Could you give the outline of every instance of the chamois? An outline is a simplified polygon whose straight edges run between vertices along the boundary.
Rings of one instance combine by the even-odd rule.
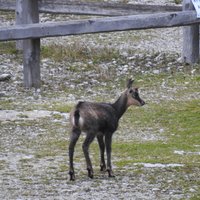
[[[88,177],[93,178],[93,170],[91,161],[89,155],[89,147],[96,136],[97,138],[100,150],[100,171],[107,171],[109,177],[114,177],[111,164],[111,151],[112,135],[116,130],[118,126],[118,122],[121,117],[125,112],[129,106],[134,105],[139,106],[143,106],[145,103],[139,96],[138,88],[132,87],[133,81],[132,79],[129,79],[127,83],[127,88],[121,95],[114,104],[108,103],[95,103],[83,101],[78,103],[70,114],[70,121],[72,126],[72,130],[70,139],[69,150],[69,164],[70,162],[69,170],[70,180],[75,180],[75,175],[74,171],[73,162],[74,148],[79,137],[82,131],[86,133],[86,137],[83,143],[82,147],[86,161],[87,168],[88,172]],[[105,148],[107,155],[107,168],[105,161],[104,156]]]

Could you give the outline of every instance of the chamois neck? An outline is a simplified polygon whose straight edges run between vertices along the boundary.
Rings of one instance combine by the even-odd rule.
[[[120,119],[127,109],[127,100],[128,100],[126,95],[124,92],[116,101],[116,102],[112,104],[114,108],[116,111],[118,119]]]

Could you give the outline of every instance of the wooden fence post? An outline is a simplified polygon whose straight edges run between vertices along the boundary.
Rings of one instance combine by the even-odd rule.
[[[24,82],[24,86],[27,88],[33,87],[38,88],[40,87],[40,39],[26,39],[28,40],[23,40],[23,64]],[[38,23],[39,21],[39,17],[38,0],[16,0],[17,7],[17,11],[16,15],[19,15],[18,19],[19,19],[18,23],[27,24]]]
[[[183,45],[182,54],[182,58],[184,62],[190,64],[194,63],[198,63],[199,61],[199,24],[195,24],[195,25],[188,26],[183,28]],[[191,1],[192,0],[183,0],[183,10],[194,10],[194,7]]]
[[[21,0],[16,0],[16,4],[15,15],[15,23],[17,24],[21,24],[25,23],[23,21],[22,13],[22,9],[21,4],[22,6]],[[22,50],[23,48],[23,40],[17,40],[16,43],[16,49],[18,50]]]

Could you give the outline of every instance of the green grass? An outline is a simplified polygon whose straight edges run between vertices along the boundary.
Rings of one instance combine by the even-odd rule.
[[[156,142],[136,143],[132,142],[128,143],[113,143],[113,152],[115,152],[116,156],[119,160],[114,163],[119,167],[124,167],[128,165],[126,164],[141,163],[161,163],[165,164],[172,163],[177,163],[184,164],[188,166],[194,166],[198,164],[199,162],[199,155],[185,155],[183,156],[174,154],[174,150],[180,147],[181,147],[181,150],[190,150],[191,147],[187,145],[183,144],[184,145],[178,145],[179,141],[176,142],[178,143],[168,143]]]
[[[171,163],[182,164],[185,166],[181,168],[184,171],[193,170],[200,165],[200,156],[194,152],[200,152],[200,122],[200,100],[198,99],[179,102],[175,101],[163,102],[160,104],[151,104],[147,107],[137,108],[130,108],[121,121],[122,126],[120,132],[127,130],[134,132],[138,130],[144,130],[151,128],[148,134],[154,134],[158,128],[162,128],[165,132],[159,133],[166,139],[151,141],[146,141],[124,140],[113,139],[112,147],[113,151],[114,164],[120,168],[131,166],[135,163],[158,163],[167,164]],[[99,164],[99,150],[96,142],[91,145],[91,153],[93,156],[93,162],[97,167]],[[174,151],[184,151],[186,154],[180,155],[175,153]],[[176,167],[178,171],[180,167]],[[77,150],[81,152],[81,149]]]
[[[113,164],[119,169],[126,170],[126,167],[132,166],[136,163],[164,163],[162,164],[175,163],[182,164],[185,166],[171,169],[155,169],[154,174],[145,174],[150,183],[156,183],[158,175],[166,172],[165,176],[169,173],[173,172],[176,177],[173,184],[185,188],[185,195],[193,185],[199,185],[198,177],[189,179],[189,175],[197,174],[200,164],[200,156],[192,153],[200,152],[200,100],[197,96],[199,92],[200,81],[199,70],[199,65],[188,66],[183,66],[183,72],[177,72],[177,66],[172,66],[170,72],[155,74],[151,73],[144,74],[139,72],[134,74],[136,85],[141,87],[141,97],[143,97],[142,89],[146,95],[151,95],[153,99],[148,100],[146,106],[130,108],[120,121],[119,132],[125,134],[127,132],[136,133],[144,131],[150,134],[161,136],[160,138],[154,141],[129,139],[120,140],[117,134],[114,136],[112,146],[112,156]],[[1,147],[1,150],[11,151],[33,155],[34,159],[21,159],[20,162],[24,171],[30,174],[31,163],[33,160],[37,163],[39,161],[46,162],[63,156],[63,161],[47,167],[56,173],[61,172],[67,175],[68,166],[67,147],[68,149],[70,131],[69,122],[62,120],[63,116],[58,113],[46,118],[43,118],[32,121],[21,120],[15,121],[0,122],[0,124],[4,129],[5,135],[12,127],[12,130],[7,133],[14,132],[9,146]],[[81,73],[93,71],[103,75],[96,78],[100,82],[106,82],[105,86],[99,85],[92,85],[91,89],[97,91],[97,95],[91,100],[98,101],[110,101],[118,95],[114,92],[123,90],[125,85],[125,81],[132,72],[128,75],[117,76],[115,69],[116,65],[108,65],[108,69],[101,69],[100,63],[112,62],[114,59],[120,66],[129,62],[122,56],[118,50],[107,46],[101,48],[97,47],[91,48],[79,40],[65,46],[53,44],[41,47],[41,57],[51,59],[56,62],[61,62],[70,63],[66,66],[68,72]],[[47,93],[42,92],[41,96],[49,99],[46,101],[35,101],[30,104],[26,104],[23,100],[6,97],[1,98],[0,104],[0,109],[4,110],[8,109],[27,110],[45,110],[69,113],[75,104],[64,102],[59,99],[59,95],[67,94],[73,94],[78,97],[91,94],[83,94],[83,88],[70,89],[64,84],[59,91],[55,92],[54,88],[49,86]],[[76,146],[74,159],[76,164],[77,171],[80,170],[80,165],[85,165],[84,157],[81,146],[84,138],[81,136]],[[15,42],[0,42],[0,54],[7,54],[16,55],[19,53],[15,49]],[[99,167],[99,149],[96,141],[91,146],[90,151],[94,168]],[[125,172],[140,176],[146,172],[142,166],[138,165],[132,169]],[[176,57],[164,60],[155,69],[166,67],[169,62],[173,62]],[[88,77],[84,75],[79,79],[72,81],[72,84],[77,85],[88,79]],[[145,57],[138,58],[138,64],[144,63],[144,69],[148,71],[145,67],[147,60]],[[174,100],[160,97],[163,89],[166,95],[170,95]],[[199,198],[200,192],[197,190],[191,199],[195,200]],[[3,160],[0,164],[0,168],[3,169],[7,167],[7,163]],[[26,183],[31,182],[31,179],[26,179],[22,172],[22,181]],[[183,155],[175,154],[174,150],[185,151]],[[32,92],[27,93],[22,89],[24,97],[31,96]],[[21,133],[15,130],[19,128],[27,130]],[[140,35],[134,36],[133,40],[140,40]],[[46,178],[43,183],[49,184],[50,180]],[[167,185],[171,184],[166,182],[164,177],[162,183]],[[196,69],[195,75],[191,74],[192,69]],[[165,82],[165,89],[160,86]],[[81,68],[76,62],[82,63]],[[26,118],[25,114],[19,117]],[[134,51],[129,53],[134,56]],[[159,99],[156,99],[157,91]],[[152,59],[158,55],[156,53]],[[186,177],[182,176],[185,172]],[[18,143],[15,145],[15,139]]]
[[[42,46],[41,51],[42,58],[50,58],[54,60],[56,62],[61,62],[66,61],[71,62],[84,61],[88,61],[92,60],[93,64],[98,63],[111,61],[113,59],[117,59],[121,57],[119,51],[113,48],[105,47],[92,48],[87,46],[87,45],[80,42],[73,42],[73,43],[66,46],[59,45],[55,44],[52,44],[48,46]],[[73,71],[73,68],[69,69]]]
[[[126,123],[126,127],[136,132],[138,128],[142,128],[144,130],[149,127],[154,128],[151,130],[155,130],[159,127],[165,130],[162,134],[167,139],[163,141],[139,142],[134,141],[124,142],[113,142],[113,152],[116,152],[116,156],[121,158],[117,164],[119,166],[124,166],[128,163],[142,162],[159,163],[182,163],[188,165],[193,165],[200,164],[200,160],[199,156],[191,153],[187,154],[187,152],[200,152],[200,146],[199,148],[200,140],[200,99],[181,102],[171,101],[167,102],[163,102],[160,104],[154,104],[148,105],[148,108],[133,108],[129,110],[126,117],[122,121],[122,123]],[[185,151],[186,155],[180,155],[174,154],[174,150],[178,150]],[[151,134],[151,131],[148,132]]]
[[[63,113],[69,113],[72,109],[74,105],[75,104],[67,103],[54,103],[56,104],[52,105],[51,110],[56,111]]]
[[[13,104],[14,103],[13,100],[4,98],[5,99],[0,99],[0,110],[8,110],[13,108],[14,107]]]
[[[120,141],[113,139],[113,156],[118,159],[115,164],[119,167],[123,167],[130,164],[143,162],[158,163],[180,163],[188,165],[195,165],[200,163],[199,155],[187,154],[187,152],[200,152],[200,147],[198,146],[200,143],[200,99],[166,100],[162,100],[156,103],[155,103],[153,98],[145,107],[133,107],[129,109],[120,122],[119,132],[128,130],[134,133],[140,130],[146,131],[150,134],[159,134],[166,139],[153,141],[141,141],[139,142],[134,140],[124,141]],[[39,138],[29,143],[30,147],[35,144],[36,145],[40,145],[36,152],[36,157],[40,158],[59,155],[62,151],[67,149],[67,142],[62,142],[56,139],[52,141],[52,137],[59,133],[58,129],[65,129],[58,124],[57,125],[53,124],[50,126],[46,120],[41,120],[42,126],[46,129],[47,133],[53,135],[49,138],[45,137],[39,140],[42,144],[37,144]],[[190,76],[178,74],[170,77],[168,80],[169,87],[172,88],[179,84],[184,86],[184,81],[188,82],[187,87],[183,87],[184,95],[190,95],[194,92],[199,91],[199,76]],[[32,109],[42,109],[68,113],[73,108],[74,104],[59,102],[55,101],[39,105],[39,104],[32,105]],[[160,83],[168,77],[165,73],[158,75],[153,75],[145,76],[145,78],[139,77],[135,82],[142,85],[146,88],[159,88]],[[91,147],[91,153],[95,153],[95,165],[98,165],[99,153],[98,147],[95,142]],[[4,102],[1,106],[9,108],[13,102],[9,100]],[[187,155],[181,155],[173,154],[175,150],[185,151]],[[19,122],[21,126],[32,126],[32,122]],[[60,119],[61,115],[54,115],[53,119]],[[125,82],[120,79],[121,88],[124,83]],[[182,89],[180,89],[175,95],[179,96],[179,92],[181,93]],[[163,129],[163,133],[158,133],[158,129]],[[80,147],[78,150],[81,155],[82,151]],[[104,87],[110,87],[110,83]],[[98,102],[102,100],[99,96]],[[95,88],[99,90],[103,88]],[[50,152],[48,149],[52,147]]]
[[[18,51],[17,49],[16,51],[16,43],[12,41],[8,41],[10,42],[0,42],[0,54],[6,54],[17,55]]]
[[[95,64],[103,62],[109,62],[113,60],[114,59],[118,59],[122,58],[121,54],[120,54],[119,50],[116,49],[111,47],[90,47],[80,41],[74,41],[73,43],[69,44],[65,44],[65,46],[56,44],[51,44],[47,46],[41,46],[41,58],[50,58],[56,62],[81,62],[85,62],[92,61],[93,65],[88,65],[88,71]],[[0,54],[9,54],[19,56],[21,55],[19,51],[16,48],[16,43],[12,41],[8,41],[10,42],[0,42]],[[70,70],[73,71],[73,66],[71,66]],[[76,71],[77,67],[75,67]]]
[[[174,3],[177,4],[181,4],[182,1],[180,0],[174,0]]]
[[[15,18],[15,13],[11,11],[0,11],[0,15],[4,17],[2,18],[5,19],[9,21],[10,20],[14,20]]]

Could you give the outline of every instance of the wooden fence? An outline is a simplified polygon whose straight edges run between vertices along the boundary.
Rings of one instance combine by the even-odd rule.
[[[25,87],[40,87],[40,38],[71,35],[95,33],[106,32],[121,31],[136,30],[154,28],[159,28],[183,26],[188,26],[184,28],[182,57],[184,62],[191,63],[195,63],[199,61],[199,27],[200,19],[196,18],[196,13],[190,0],[183,0],[183,9],[179,6],[163,6],[119,4],[107,3],[83,3],[71,1],[72,2],[61,0],[16,0],[16,2],[12,0],[0,0],[0,10],[15,10],[16,16],[16,21],[17,25],[4,27],[0,27],[0,41],[13,40],[19,40],[23,39],[23,54],[24,76],[24,83]],[[94,19],[94,18],[83,20],[76,20],[64,22],[44,23],[39,23],[39,12],[46,12],[74,14],[101,15],[115,16],[113,17],[105,17]],[[144,13],[139,15],[138,13]]]

